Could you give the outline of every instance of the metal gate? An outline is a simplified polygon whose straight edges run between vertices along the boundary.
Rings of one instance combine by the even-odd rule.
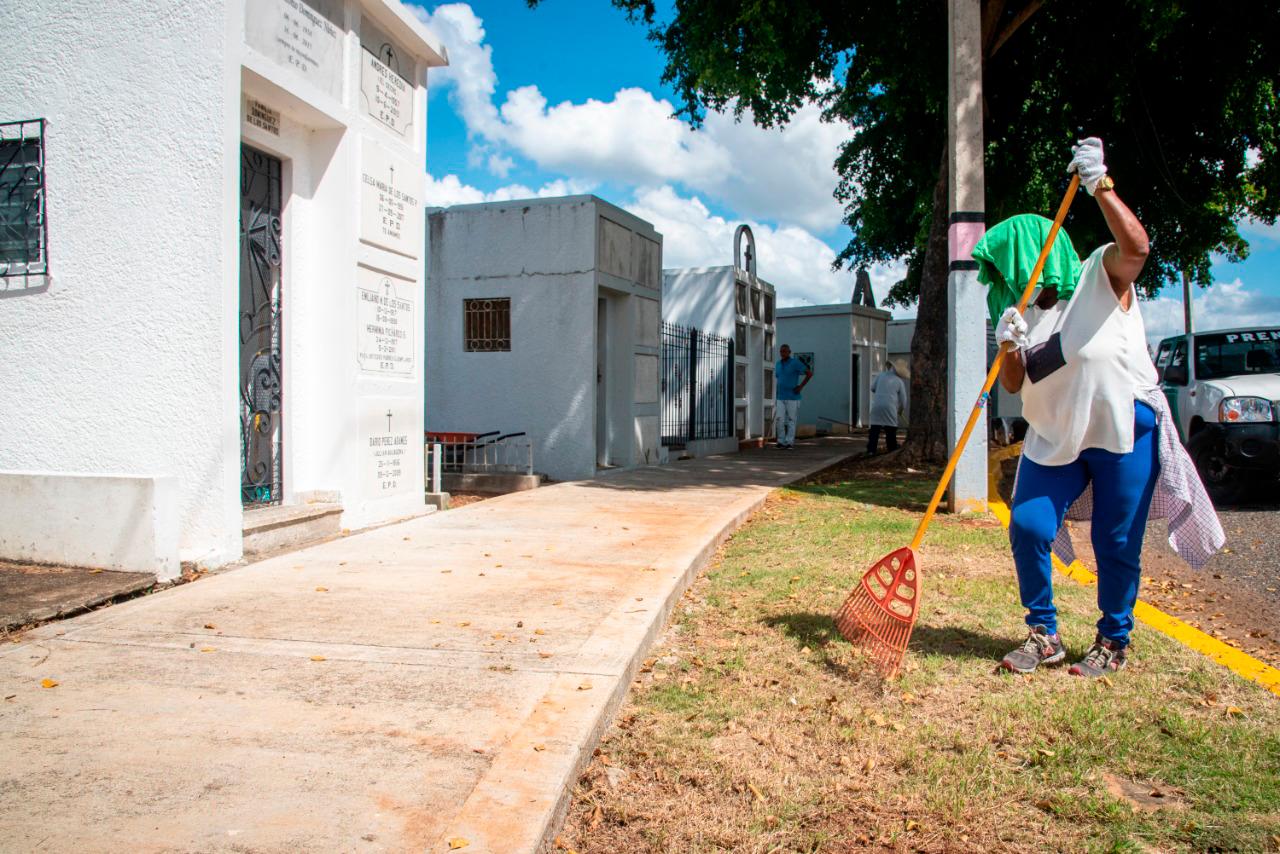
[[[730,339],[664,321],[662,328],[661,396],[662,400],[661,439],[663,446],[684,447],[692,440],[725,438],[733,435],[734,377],[734,341]]]
[[[241,172],[239,341],[240,345],[240,399],[242,450],[241,502],[246,505],[277,504],[282,501],[282,347],[281,324],[281,260],[282,160],[242,144]]]

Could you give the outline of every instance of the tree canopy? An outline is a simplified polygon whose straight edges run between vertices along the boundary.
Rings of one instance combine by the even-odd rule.
[[[1280,81],[1280,3],[1254,0],[1226,4],[1195,0],[983,0],[987,222],[1020,212],[1053,210],[1062,190],[1069,144],[1079,135],[1099,135],[1106,142],[1108,165],[1122,195],[1148,228],[1154,250],[1138,287],[1148,296],[1184,268],[1201,284],[1208,284],[1210,252],[1238,260],[1249,251],[1235,224],[1246,215],[1271,223],[1280,212],[1280,159],[1277,155],[1277,85]],[[846,3],[829,0],[674,0],[674,18],[660,21],[653,0],[613,0],[614,4],[645,23],[668,59],[664,80],[677,89],[680,113],[696,126],[707,109],[746,111],[761,125],[782,124],[804,103],[821,103],[829,119],[850,125],[850,136],[835,165],[852,237],[839,259],[854,265],[908,257],[914,276],[891,293],[893,301],[908,302],[919,294],[918,281],[946,127],[946,3],[909,0]],[[1078,214],[1067,224],[1077,246],[1090,247],[1107,239],[1101,217]]]

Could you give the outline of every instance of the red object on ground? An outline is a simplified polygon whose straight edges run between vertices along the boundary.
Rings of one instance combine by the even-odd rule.
[[[899,668],[918,614],[919,593],[914,551],[909,547],[903,547],[885,556],[866,572],[837,613],[835,619],[836,627],[843,637],[863,649],[876,663],[879,670],[887,677],[895,675]]]
[[[425,435],[428,442],[435,442],[447,444],[470,443],[474,442],[479,434],[471,432],[448,432],[426,431]]]

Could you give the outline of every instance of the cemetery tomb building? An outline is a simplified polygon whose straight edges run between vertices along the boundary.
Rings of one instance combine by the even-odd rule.
[[[463,205],[429,211],[426,313],[426,388],[427,430],[433,433],[523,435],[532,443],[532,469],[557,481],[592,478],[598,471],[659,464],[666,458],[659,440],[659,351],[662,237],[649,223],[593,195]]]
[[[0,73],[0,183],[8,200],[0,208],[0,310],[3,318],[0,431],[11,440],[0,444],[0,557],[178,574],[181,560],[214,567],[242,557],[246,532],[264,512],[306,517],[318,506],[333,527],[354,528],[423,512],[423,204],[427,69],[447,64],[446,48],[398,0],[133,0],[119,3],[7,0],[0,8],[9,51]]]
[[[743,224],[735,231],[733,265],[663,270],[663,321],[731,341],[733,356],[733,370],[731,378],[732,419],[727,439],[714,436],[689,443],[688,450],[695,455],[724,452],[745,445],[757,446],[773,435],[775,399],[774,369],[778,348],[784,341],[778,339],[775,318],[776,292],[773,285],[758,276],[755,240],[749,227]],[[664,400],[664,408],[677,410],[683,399],[678,393]],[[708,394],[698,393],[695,402],[704,407]],[[712,403],[717,399],[716,389],[709,390]]]
[[[890,312],[875,308],[868,275],[861,270],[850,303],[780,308],[778,312],[779,343],[788,343],[797,357],[810,361],[815,374],[805,389],[798,416],[800,427],[805,431],[842,433],[854,428],[867,426],[870,409],[872,380],[883,368],[888,357],[887,340]]]

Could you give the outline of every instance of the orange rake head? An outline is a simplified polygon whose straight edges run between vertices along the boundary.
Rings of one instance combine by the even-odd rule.
[[[918,615],[919,591],[915,556],[911,547],[903,547],[885,556],[867,571],[836,614],[836,626],[841,635],[852,644],[862,648],[875,662],[881,673],[891,679],[898,672]]]

